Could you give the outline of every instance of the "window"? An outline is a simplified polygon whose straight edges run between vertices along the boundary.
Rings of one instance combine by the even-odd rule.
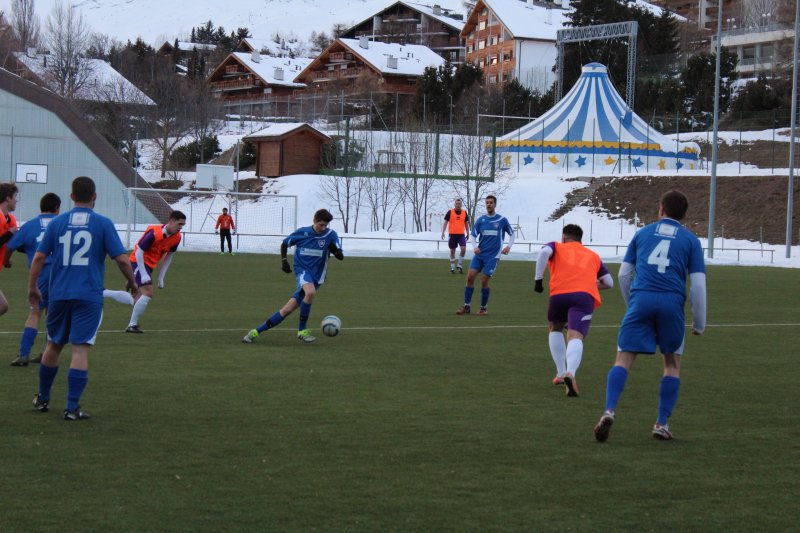
[[[503,61],[506,62],[510,61],[511,59],[511,53],[509,52],[504,52],[503,55]]]
[[[497,76],[495,75],[489,77],[489,83],[492,84],[496,84],[497,82]]]
[[[466,53],[468,54],[472,53],[473,49],[472,45],[467,45],[466,49]]]
[[[491,56],[490,61],[490,65],[496,65],[498,62],[498,56],[494,55],[496,56]]]
[[[486,29],[486,21],[484,20],[485,21],[480,21],[478,26],[478,30],[481,31]]]
[[[479,50],[483,50],[484,49],[486,44],[484,40],[480,40],[478,44],[478,48]]]
[[[484,68],[485,66],[485,62],[484,60],[480,60],[479,62],[479,66],[480,68]]]

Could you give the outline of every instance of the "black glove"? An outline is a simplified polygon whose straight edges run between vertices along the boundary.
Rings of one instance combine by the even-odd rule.
[[[538,293],[542,293],[544,290],[543,284],[543,280],[541,279],[537,279],[539,280],[535,280],[535,284],[534,291]]]
[[[344,259],[344,257],[343,253],[341,249],[336,249],[333,253],[334,257],[338,260],[340,260],[340,261]]]
[[[283,272],[287,273],[291,273],[292,271],[287,258],[283,257],[281,261],[281,268]]]

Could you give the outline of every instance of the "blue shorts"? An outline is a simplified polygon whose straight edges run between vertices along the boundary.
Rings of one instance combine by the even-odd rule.
[[[302,290],[303,285],[310,283],[314,284],[315,289],[318,289],[320,285],[307,271],[296,271],[296,277],[297,283],[296,290],[292,297],[299,303],[301,303],[304,297],[305,293],[303,289]]]
[[[685,297],[681,294],[662,292],[650,292],[638,291],[631,294],[627,310],[618,334],[618,346],[620,351],[639,353],[655,353],[657,345],[662,354],[673,354],[681,355],[683,350],[685,331],[685,318],[684,309]]]
[[[50,303],[47,316],[47,333],[52,342],[59,345],[64,345],[68,343],[76,345],[84,344],[93,345],[102,320],[102,303],[77,300],[58,300]]]
[[[490,277],[495,273],[500,259],[496,257],[484,257],[477,255],[472,258],[469,268],[483,273],[485,276]]]

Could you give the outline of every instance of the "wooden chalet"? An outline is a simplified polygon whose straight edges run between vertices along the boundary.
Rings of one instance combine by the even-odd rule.
[[[327,135],[305,123],[276,123],[247,136],[243,140],[251,142],[256,146],[257,154],[256,175],[260,177],[276,177],[294,174],[319,174],[323,144],[332,140]]]
[[[425,46],[370,41],[367,37],[356,39],[338,38],[299,74],[293,81],[306,84],[315,91],[348,92],[365,83],[372,83],[376,92],[414,94],[417,81],[427,67],[437,68],[446,62],[443,58]]]
[[[464,40],[460,35],[464,25],[464,15],[437,5],[432,6],[406,1],[397,1],[347,30],[339,37],[353,39],[368,38],[373,41],[402,44],[414,44],[426,46],[446,60],[454,64],[464,62]]]

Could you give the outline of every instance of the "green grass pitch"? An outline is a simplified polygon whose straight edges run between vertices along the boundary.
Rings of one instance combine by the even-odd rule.
[[[0,277],[12,310],[0,319],[0,339],[6,359],[0,366],[0,506],[0,531],[362,531],[535,531],[558,530],[593,531],[787,531],[797,529],[798,460],[797,347],[800,342],[797,269],[709,267],[709,328],[703,337],[688,336],[680,398],[671,422],[675,441],[654,441],[649,434],[656,415],[661,358],[640,356],[630,376],[609,442],[596,444],[591,431],[603,408],[606,374],[612,363],[623,306],[618,288],[603,292],[605,304],[596,312],[578,376],[581,397],[572,399],[550,383],[555,371],[547,346],[546,296],[533,293],[533,263],[503,261],[493,281],[488,317],[454,315],[462,300],[464,276],[449,275],[447,260],[349,258],[333,264],[312,311],[313,346],[296,341],[297,314],[250,345],[241,344],[241,337],[289,299],[295,279],[281,272],[278,256],[179,253],[142,321],[143,335],[122,334],[130,313],[127,307],[107,300],[103,325],[90,358],[90,381],[81,403],[94,419],[74,424],[62,421],[68,348],[55,384],[50,413],[35,413],[30,403],[38,382],[38,367],[12,368],[26,311],[23,257]],[[322,337],[318,323],[327,313],[340,316],[344,328],[337,338]],[[122,285],[116,267],[107,266],[107,285]]]

